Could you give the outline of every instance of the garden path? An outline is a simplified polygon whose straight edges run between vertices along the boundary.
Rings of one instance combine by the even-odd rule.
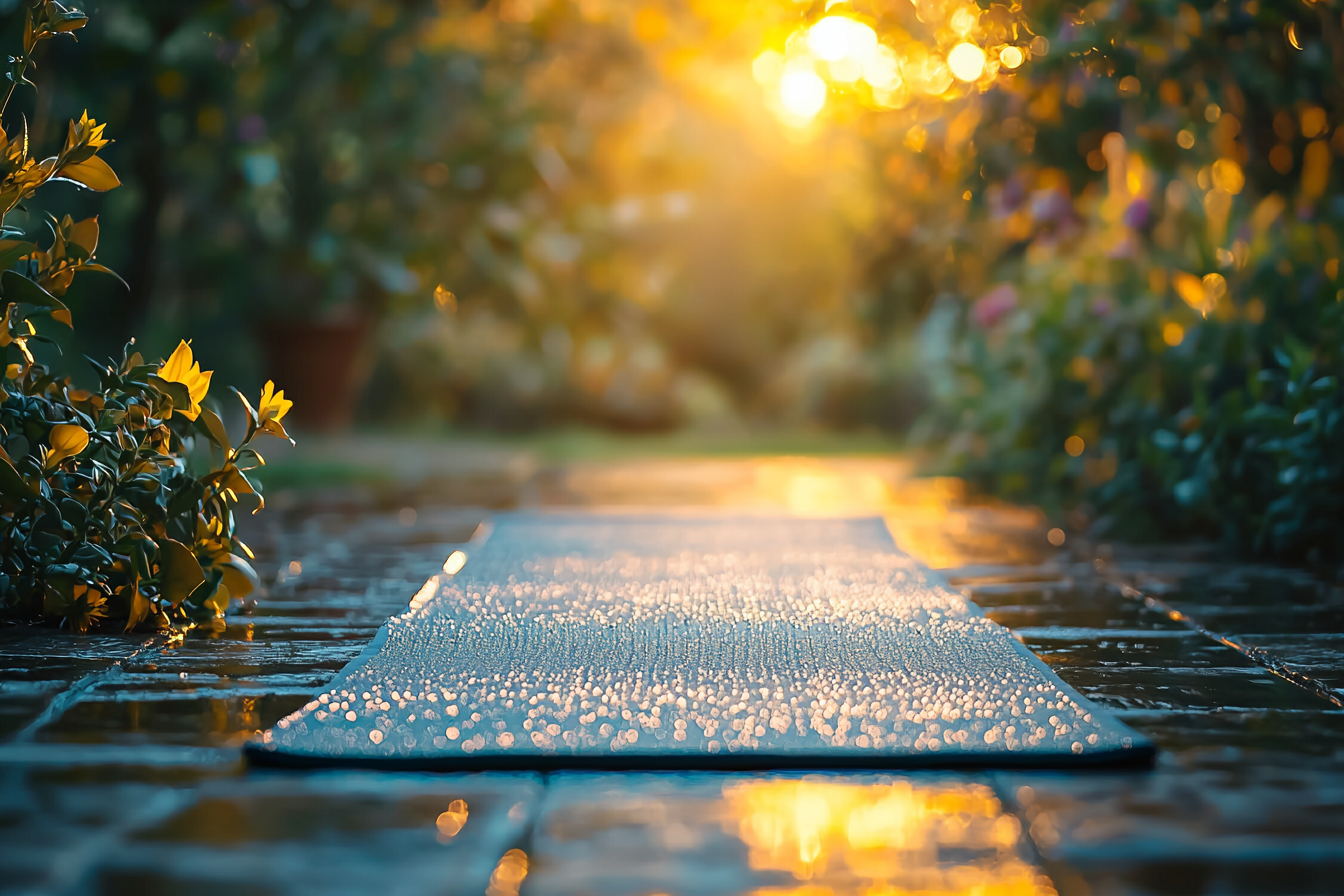
[[[1344,681],[1344,596],[1302,572],[1245,565],[1191,551],[1130,551],[1071,540],[1063,552],[1048,547],[1040,517],[1014,508],[964,505],[951,481],[909,479],[896,461],[798,459],[525,463],[510,454],[503,469],[436,470],[434,482],[398,483],[380,492],[278,494],[266,513],[248,522],[269,594],[222,630],[174,640],[71,636],[20,629],[0,631],[0,820],[4,841],[0,891],[33,893],[514,892],[527,862],[524,893],[735,893],[761,888],[827,887],[842,893],[868,881],[950,894],[985,885],[1006,893],[1316,893],[1333,891],[1344,868],[1344,712],[1332,701]],[[883,511],[902,546],[935,567],[1040,655],[1066,681],[1152,738],[1162,751],[1152,772],[851,775],[803,781],[788,775],[453,775],[332,772],[305,774],[248,770],[238,757],[240,741],[299,706],[358,652],[495,506],[619,503],[757,506],[798,513]],[[1268,651],[1315,692],[1270,672],[1253,647]]]

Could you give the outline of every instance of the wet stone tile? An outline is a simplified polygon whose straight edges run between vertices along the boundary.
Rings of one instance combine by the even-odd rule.
[[[1090,699],[1113,709],[1152,709],[1176,712],[1193,710],[1264,708],[1309,710],[1319,708],[1319,698],[1261,668],[1250,667],[1199,668],[1174,666],[1165,668],[1070,668],[1065,680]]]
[[[1337,710],[1322,702],[1323,708],[1302,710],[1244,709],[1219,708],[1207,711],[1181,711],[1144,709],[1115,711],[1117,715],[1152,738],[1161,750],[1175,752],[1204,747],[1248,750],[1246,761],[1252,766],[1259,761],[1260,750],[1270,754],[1344,757],[1344,711]]]
[[[1230,892],[1276,894],[1333,892],[1344,863],[1344,766],[1339,759],[1312,759],[1219,747],[1165,755],[1154,772],[1144,774],[1068,776],[1044,773],[1000,774],[995,780],[1028,823],[1031,836],[1064,892],[1181,894]]]
[[[125,664],[128,671],[161,672],[210,672],[237,677],[254,676],[269,673],[295,673],[320,669],[328,678],[360,652],[376,633],[377,627],[352,626],[338,639],[259,639],[248,642],[231,641],[189,642],[173,650],[164,651],[153,657]]]
[[[417,775],[335,772],[306,775],[250,775],[242,781],[222,781],[200,787],[192,804],[137,833],[92,870],[93,889],[102,894],[151,894],[259,892],[293,894],[482,894],[489,886],[503,855],[522,846],[543,792],[539,777],[528,775]]]
[[[304,705],[309,698],[306,693],[279,694],[262,691],[253,696],[235,694],[221,697],[201,696],[150,699],[147,695],[137,695],[142,699],[84,699],[74,704],[59,719],[44,727],[36,736],[41,743],[160,744],[185,745],[209,747],[235,747],[262,728],[264,720],[282,717]]]
[[[69,681],[59,678],[55,679],[21,680],[7,680],[0,683],[0,737],[8,737],[25,728],[41,715],[56,697],[68,687]]]
[[[110,767],[98,763],[98,757],[86,756],[87,764],[58,766],[0,763],[0,836],[4,843],[0,891],[20,893],[88,893],[86,878],[93,864],[136,827],[158,823],[191,802],[194,787],[218,771],[218,767],[157,768],[139,767]]]
[[[1322,709],[1320,699],[1174,619],[1099,583],[1079,582],[1078,586],[1016,593],[1008,606],[985,601],[974,584],[968,590],[993,619],[1014,629],[1016,635],[1072,685],[1090,698],[1114,708],[1180,711],[1228,708]]]
[[[108,670],[114,663],[142,646],[146,639],[142,636],[75,636],[59,631],[16,627],[0,631],[0,737],[12,736],[36,720],[55,699],[68,690],[71,685],[87,676]]]
[[[1138,602],[1124,599],[1104,588],[1094,587],[1027,588],[1016,584],[1011,592],[984,593],[974,586],[963,586],[970,598],[981,607],[989,618],[1013,630],[1032,628],[1125,629],[1183,631],[1186,627]]]
[[[1179,666],[1208,668],[1235,665],[1250,667],[1255,665],[1201,634],[1188,628],[1158,629],[1114,629],[1079,627],[1052,626],[1048,627],[1021,627],[1014,629],[1014,634],[1056,670],[1068,666],[1114,668],[1162,668]]]
[[[1175,568],[1161,576],[1140,572],[1132,576],[1136,588],[1158,596],[1177,609],[1197,618],[1210,629],[1250,640],[1256,635],[1313,634],[1337,634],[1344,631],[1344,588],[1318,581],[1302,570],[1221,563]]]

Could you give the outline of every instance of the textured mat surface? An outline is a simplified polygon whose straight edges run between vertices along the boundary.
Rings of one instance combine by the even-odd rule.
[[[1145,739],[1074,692],[1004,629],[895,548],[881,519],[831,520],[659,516],[515,514],[498,517],[487,541],[473,548],[460,572],[435,576],[324,692],[246,747],[254,763],[297,765],[362,765],[443,769],[576,767],[679,768],[1088,765],[1147,762],[1154,751]]]

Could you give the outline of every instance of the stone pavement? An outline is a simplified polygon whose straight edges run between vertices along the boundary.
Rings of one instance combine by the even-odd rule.
[[[299,706],[351,659],[489,513],[487,509],[410,501],[414,488],[361,498],[281,495],[248,525],[268,594],[221,631],[198,631],[178,639],[72,636],[21,629],[0,630],[0,891],[19,893],[517,893],[630,893],[849,892],[1010,893],[1331,893],[1344,869],[1344,712],[1331,700],[1344,678],[1344,595],[1300,572],[1227,564],[1189,552],[1133,552],[1071,541],[1061,553],[1048,548],[1040,519],[1027,511],[961,505],[955,483],[914,481],[889,462],[769,459],[519,468],[474,491],[470,500],[498,506],[525,504],[743,504],[802,514],[882,510],[903,547],[939,568],[997,621],[1008,626],[1073,686],[1155,740],[1163,751],[1153,772],[938,775],[455,775],[248,771],[236,749],[243,739]],[[1271,661],[1325,689],[1313,692],[1267,670]],[[442,502],[452,480],[417,496]]]

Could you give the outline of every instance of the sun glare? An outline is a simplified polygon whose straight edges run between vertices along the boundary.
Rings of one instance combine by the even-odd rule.
[[[822,110],[826,102],[828,88],[824,80],[808,67],[794,66],[786,70],[781,77],[779,83],[780,101],[784,109],[794,118],[809,120]]]
[[[916,14],[928,33],[922,37],[897,29],[879,35],[874,26],[849,14],[829,14],[809,25],[800,25],[783,42],[759,54],[752,62],[752,75],[766,92],[768,106],[790,125],[811,121],[828,103],[854,100],[870,109],[897,109],[929,101],[945,104],[989,87],[999,73],[1013,72],[1048,49],[1043,39],[1033,40],[1030,49],[999,42],[1013,31],[972,4],[958,5],[957,0]]]
[[[955,77],[964,82],[971,82],[979,79],[985,68],[986,58],[984,51],[974,43],[964,42],[954,47],[948,55],[947,59],[948,65]]]
[[[885,46],[879,45],[873,53],[865,60],[863,75],[864,79],[873,87],[880,90],[893,90],[900,86],[901,80],[899,65],[899,61],[894,51]]]
[[[827,16],[819,21],[808,31],[807,46],[818,58],[833,63],[847,58],[860,63],[875,50],[878,43],[876,32],[868,25],[844,16]]]
[[[783,71],[784,61],[783,55],[774,50],[766,50],[755,59],[752,66],[753,76],[757,83],[764,86],[778,82]]]

